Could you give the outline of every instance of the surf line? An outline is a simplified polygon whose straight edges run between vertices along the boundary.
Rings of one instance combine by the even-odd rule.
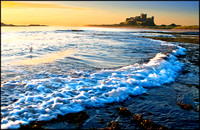
[[[17,61],[13,61],[12,64],[15,65],[33,65],[45,63],[50,63],[58,59],[61,59],[65,57],[71,55],[69,54],[73,54],[76,50],[77,49],[69,49],[71,50],[67,50],[59,52],[49,54],[41,56],[42,57],[38,57],[30,59],[21,60]]]

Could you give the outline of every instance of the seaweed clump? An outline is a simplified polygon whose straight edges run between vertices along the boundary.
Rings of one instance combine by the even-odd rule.
[[[136,116],[133,116],[132,120],[131,118],[131,123],[136,123],[137,125],[143,129],[154,129],[163,130],[161,129],[166,130],[169,128],[166,127],[155,123],[149,119],[147,120],[143,119],[143,116],[138,114],[134,115]]]
[[[189,110],[193,109],[193,106],[189,104],[179,103],[178,104],[181,108],[185,110]]]
[[[43,125],[47,124],[47,121],[33,121],[28,124],[30,125],[22,125],[20,122],[20,126],[22,126],[18,129],[44,129],[43,126]]]
[[[98,129],[101,130],[120,130],[120,127],[118,121],[111,121],[107,123],[107,127],[103,128],[91,128],[94,130]]]
[[[127,117],[132,115],[132,113],[126,108],[118,108],[119,112],[118,113],[119,115],[126,116]]]
[[[49,121],[33,121],[28,124],[30,125],[24,125],[20,124],[21,127],[19,129],[45,129],[44,126],[45,125],[48,123],[52,123],[61,122],[67,121],[69,123],[77,124],[75,125],[79,128],[89,117],[85,111],[81,111],[81,112],[74,113],[70,113],[63,116],[62,115],[58,115],[57,118],[58,119],[53,119]]]
[[[114,130],[119,130],[120,129],[118,121],[112,121],[108,123],[107,124],[108,128],[107,126],[105,129]]]

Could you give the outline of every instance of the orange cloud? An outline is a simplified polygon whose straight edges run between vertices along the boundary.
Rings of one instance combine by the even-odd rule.
[[[0,7],[5,8],[51,8],[62,9],[77,10],[87,10],[85,11],[91,10],[95,10],[93,9],[86,8],[76,7],[72,7],[56,4],[50,4],[44,3],[46,4],[42,3],[31,3],[19,2],[7,1],[3,1],[1,2],[2,6]]]

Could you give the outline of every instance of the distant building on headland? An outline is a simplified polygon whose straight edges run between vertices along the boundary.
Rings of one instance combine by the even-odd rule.
[[[155,26],[154,20],[154,16],[147,18],[147,14],[143,14],[143,13],[139,16],[127,18],[126,17],[126,21],[119,24],[131,25],[135,25],[148,26]]]

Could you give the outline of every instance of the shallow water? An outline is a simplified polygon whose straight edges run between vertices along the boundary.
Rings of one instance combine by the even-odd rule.
[[[19,123],[27,124],[31,121],[38,120],[49,120],[57,117],[58,114],[62,115],[75,112],[81,111],[88,107],[97,107],[102,106],[106,103],[118,102],[126,100],[131,95],[140,95],[146,92],[151,87],[160,86],[163,84],[174,82],[184,64],[177,59],[177,55],[184,55],[185,49],[177,45],[159,41],[143,38],[137,36],[154,36],[173,37],[173,35],[154,33],[140,33],[141,30],[127,29],[88,28],[84,28],[44,27],[34,27],[26,28],[6,27],[2,29],[2,38],[1,51],[2,69],[1,104],[2,102],[1,112],[2,116],[1,123],[2,128],[19,128]],[[33,46],[33,53],[28,49]]]

